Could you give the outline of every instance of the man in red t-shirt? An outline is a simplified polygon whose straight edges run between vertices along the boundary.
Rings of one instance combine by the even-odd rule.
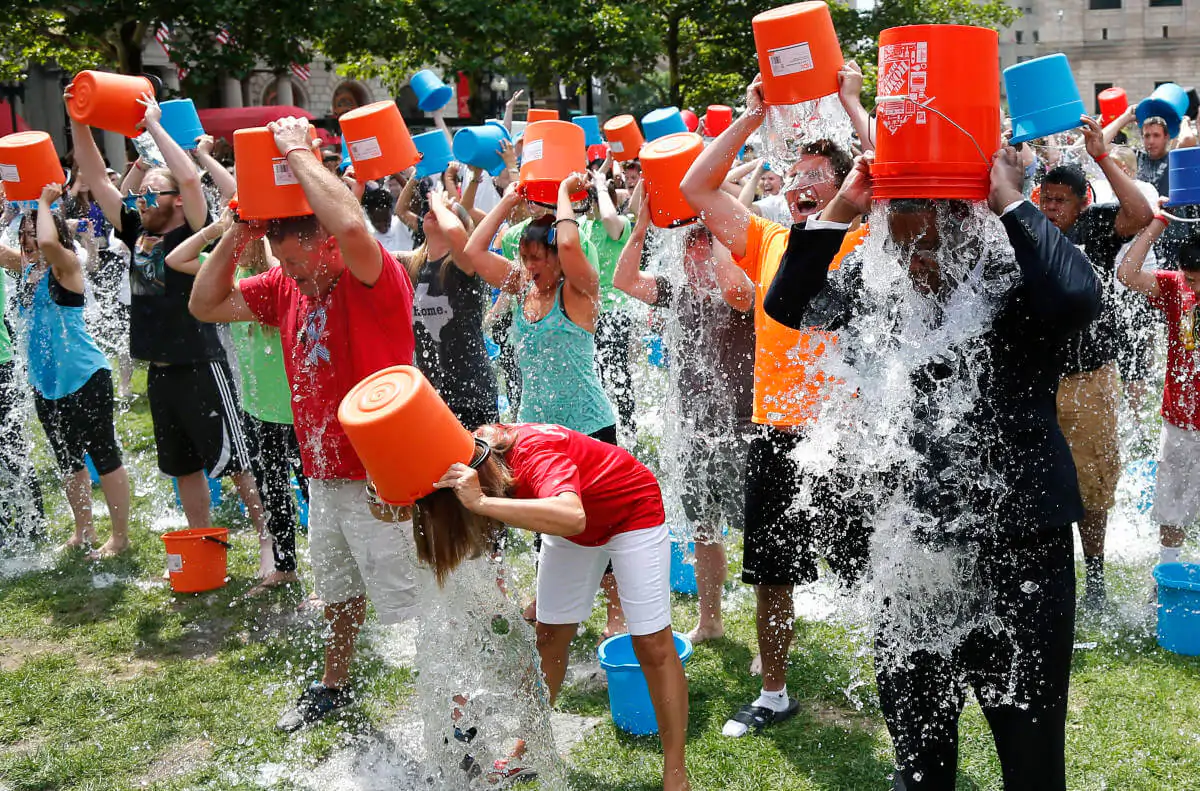
[[[255,321],[280,328],[304,470],[311,482],[309,542],[317,596],[325,602],[331,637],[327,640],[324,675],[303,693],[296,708],[283,716],[278,727],[291,732],[353,702],[348,675],[355,639],[363,622],[368,592],[381,621],[391,624],[416,615],[418,590],[410,521],[387,525],[372,518],[364,489],[365,471],[335,415],[343,397],[358,381],[387,366],[412,363],[414,340],[412,325],[413,289],[406,273],[374,238],[352,193],[312,154],[307,120],[288,118],[269,124],[282,159],[276,161],[276,170],[289,168],[313,208],[314,215],[267,221],[265,232],[280,266],[234,284],[237,257],[253,235],[250,227],[239,222],[225,235],[197,275],[189,306],[196,318],[211,322]]]
[[[1148,228],[1135,242],[1118,268],[1118,277],[1125,286],[1149,297],[1151,305],[1165,313],[1168,337],[1168,359],[1162,406],[1163,430],[1158,467],[1153,517],[1160,525],[1160,562],[1178,562],[1187,528],[1200,517],[1200,353],[1197,349],[1196,317],[1200,280],[1200,239],[1193,238],[1180,247],[1178,261],[1180,271],[1143,270],[1142,266],[1148,251],[1167,226],[1168,218],[1158,213]]]

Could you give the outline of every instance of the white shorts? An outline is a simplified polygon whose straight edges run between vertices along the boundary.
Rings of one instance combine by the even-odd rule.
[[[371,515],[363,481],[312,479],[310,483],[310,517],[309,538],[310,556],[315,578],[315,593],[326,603],[339,603],[364,595],[369,597],[382,624],[393,624],[415,617],[419,612],[416,555],[411,521],[391,523],[377,520]]]
[[[1161,438],[1155,495],[1152,517],[1158,524],[1179,527],[1190,527],[1200,516],[1200,431],[1182,429],[1164,420]]]
[[[537,621],[548,624],[578,624],[591,614],[605,569],[610,559],[629,633],[636,636],[652,634],[670,626],[670,554],[669,529],[664,525],[619,534],[610,539],[607,544],[597,547],[580,546],[562,537],[543,535],[537,578]]]

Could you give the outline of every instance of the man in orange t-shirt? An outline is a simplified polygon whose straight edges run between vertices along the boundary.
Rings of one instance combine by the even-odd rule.
[[[756,586],[757,632],[764,685],[760,697],[734,714],[722,731],[734,738],[794,716],[800,702],[788,698],[785,676],[794,623],[793,587],[817,579],[817,543],[829,543],[828,560],[843,579],[855,579],[865,564],[868,537],[861,517],[841,495],[846,485],[840,472],[819,478],[802,475],[791,456],[818,415],[821,401],[828,397],[830,379],[819,367],[828,337],[818,332],[795,331],[772,320],[761,307],[787,246],[790,229],[753,214],[720,186],[738,150],[762,123],[764,110],[760,77],[747,90],[747,111],[700,155],[681,184],[685,197],[755,285],[754,423],[763,427],[750,444],[746,470],[743,582]],[[852,166],[850,155],[828,139],[802,145],[800,158],[785,178],[785,196],[794,222],[803,223],[833,197]],[[809,490],[814,510],[793,507],[800,492]]]

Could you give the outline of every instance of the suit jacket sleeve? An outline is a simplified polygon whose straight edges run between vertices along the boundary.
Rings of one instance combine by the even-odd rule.
[[[842,245],[846,231],[833,229],[806,229],[796,224],[791,230],[787,247],[764,301],[764,310],[773,320],[793,329],[821,326],[826,329],[833,329],[844,320],[848,304],[836,294],[829,293],[829,267]]]

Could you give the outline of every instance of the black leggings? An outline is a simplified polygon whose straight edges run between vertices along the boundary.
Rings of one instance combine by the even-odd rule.
[[[297,516],[291,483],[291,474],[300,457],[300,451],[293,425],[265,422],[243,411],[243,421],[250,451],[252,469],[266,513],[268,528],[274,540],[273,552],[276,569],[282,572],[293,572],[297,569],[296,552],[296,536]]]
[[[974,689],[993,734],[1002,770],[1004,788],[1010,791],[1065,791],[1065,727],[1070,667],[1074,635],[1075,583],[1071,526],[1047,528],[1018,537],[995,539],[981,552],[976,574],[989,582],[994,598],[992,611],[1005,627],[994,632],[989,626],[971,632],[948,657],[923,650],[900,657],[881,638],[876,640],[876,671],[881,707],[895,746],[898,769],[895,788],[903,791],[954,790],[957,769],[958,723],[968,686]]]
[[[619,310],[601,313],[597,320],[595,338],[598,369],[607,393],[616,403],[621,423],[627,431],[636,434],[636,426],[634,416],[636,403],[634,396],[631,369],[632,320],[629,315]]]

